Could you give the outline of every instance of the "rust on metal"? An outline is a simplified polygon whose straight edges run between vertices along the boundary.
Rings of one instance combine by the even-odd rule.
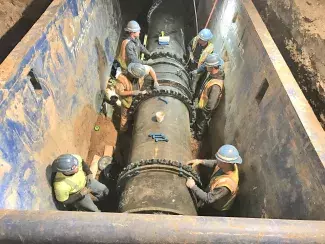
[[[230,218],[220,217],[205,217],[135,214],[100,213],[72,212],[65,212],[51,211],[47,212],[31,211],[1,210],[0,215],[0,242],[7,243],[125,243],[245,243],[325,243],[325,221],[282,220],[272,219]]]

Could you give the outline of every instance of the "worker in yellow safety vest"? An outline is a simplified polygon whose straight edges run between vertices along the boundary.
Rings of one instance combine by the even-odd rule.
[[[198,87],[197,92],[195,95],[197,101],[197,105],[196,120],[194,127],[195,134],[195,138],[200,141],[202,138],[207,128],[213,112],[217,107],[221,99],[224,89],[224,73],[222,69],[224,62],[217,54],[213,53],[214,54],[209,54],[204,63],[208,73],[202,83]]]
[[[125,30],[128,34],[128,37],[122,42],[119,53],[117,59],[123,71],[127,70],[128,65],[131,63],[139,63],[144,64],[144,61],[140,60],[140,52],[144,53],[145,55],[150,56],[151,54],[141,43],[139,39],[140,31],[141,30],[140,26],[136,21],[132,20],[133,21],[129,21],[125,29]]]
[[[191,62],[189,66],[189,70],[194,70],[200,67],[204,62],[208,55],[212,53],[214,50],[214,46],[212,42],[213,35],[211,31],[208,29],[202,29],[197,36],[194,37],[189,44],[188,47],[189,54]]]
[[[142,94],[142,95],[146,94],[146,90],[141,91],[144,81],[145,76],[150,75],[153,80],[154,84],[153,83],[154,89],[158,89],[159,85],[156,74],[152,67],[144,65],[137,63],[132,63],[128,65],[127,73],[121,73],[117,78],[117,83],[115,88],[116,92],[120,97],[121,103],[121,114],[120,127],[120,131],[123,132],[127,131],[128,127],[127,120],[128,122],[128,110],[132,103],[132,96],[136,96]]]
[[[79,210],[91,211],[96,212],[100,212],[100,211],[91,198],[90,193],[94,195],[98,200],[102,199],[108,195],[109,191],[107,187],[103,184],[97,181],[94,177],[89,167],[83,160],[79,155],[71,154],[64,154],[57,157],[54,161],[52,165],[52,170],[56,173],[55,175],[53,184],[55,196],[58,201],[66,206],[72,206]]]
[[[238,189],[239,177],[237,164],[242,164],[242,160],[236,147],[229,145],[223,145],[217,152],[215,155],[216,160],[203,160],[197,159],[187,162],[187,164],[192,166],[196,170],[198,165],[203,165],[212,168],[214,168],[209,185],[206,192],[197,187],[193,179],[189,178],[186,183],[187,187],[191,189],[200,201],[198,206],[205,210],[202,214],[226,216],[227,212],[231,207],[235,199]]]

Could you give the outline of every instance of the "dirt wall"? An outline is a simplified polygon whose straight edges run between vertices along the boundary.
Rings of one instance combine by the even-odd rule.
[[[318,0],[288,0],[284,1],[266,0],[255,0],[254,3],[265,23],[280,51],[294,76],[317,116],[324,129],[325,127],[325,64],[324,60],[325,54],[325,30],[324,26],[325,20],[325,5],[324,1]]]
[[[0,31],[0,63],[2,63],[5,58],[19,42],[37,20],[42,14],[52,1],[50,0],[0,0],[0,22],[1,26]]]

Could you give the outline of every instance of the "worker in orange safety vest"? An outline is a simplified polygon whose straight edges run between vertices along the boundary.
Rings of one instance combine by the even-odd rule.
[[[208,55],[212,53],[214,50],[214,46],[212,42],[211,41],[213,37],[213,36],[212,32],[208,29],[202,29],[197,36],[194,37],[189,44],[187,50],[188,48],[191,63],[190,68],[190,70],[193,70],[199,68],[204,62]]]
[[[204,63],[204,65],[208,72],[205,78],[198,88],[195,96],[198,101],[197,108],[197,114],[196,121],[194,126],[195,134],[195,138],[200,141],[202,138],[207,128],[213,112],[217,107],[221,99],[224,89],[224,73],[222,69],[224,62],[217,54],[213,53],[214,54],[209,54]]]
[[[117,78],[117,83],[115,88],[116,92],[120,97],[121,103],[121,114],[120,127],[120,131],[123,132],[127,131],[128,127],[128,111],[131,106],[132,102],[132,96],[142,95],[146,94],[146,90],[141,91],[144,81],[145,76],[150,75],[153,80],[153,85],[154,89],[158,89],[159,85],[156,74],[152,67],[144,65],[137,63],[132,63],[128,65],[127,72],[120,74]]]
[[[216,160],[202,160],[198,159],[192,160],[185,164],[191,165],[195,170],[198,165],[203,165],[207,167],[214,168],[209,185],[206,192],[197,187],[194,180],[190,178],[186,181],[186,186],[191,189],[199,200],[199,207],[204,208],[208,215],[213,215],[226,216],[227,212],[231,207],[234,201],[238,191],[239,176],[237,164],[242,164],[242,159],[239,154],[237,148],[231,145],[223,145],[219,149],[215,155]]]
[[[141,43],[139,39],[140,31],[141,30],[140,26],[136,21],[132,20],[133,21],[129,21],[125,29],[125,30],[128,34],[128,37],[124,40],[123,41],[121,45],[119,54],[117,58],[118,61],[123,71],[127,70],[128,65],[131,63],[139,63],[144,64],[145,62],[141,60],[140,59],[140,52],[144,53],[145,55],[150,56],[151,54]]]

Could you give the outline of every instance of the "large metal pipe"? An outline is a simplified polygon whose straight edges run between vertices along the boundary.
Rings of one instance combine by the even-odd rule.
[[[191,133],[190,128],[190,123],[193,117],[193,109],[191,101],[191,93],[189,87],[190,78],[184,66],[185,45],[184,40],[184,9],[182,0],[165,0],[153,5],[150,11],[148,39],[148,48],[152,53],[153,62],[152,66],[157,74],[160,85],[159,89],[134,99],[131,110],[135,117],[134,122],[132,145],[128,166],[120,175],[117,188],[121,191],[119,207],[119,212],[181,214],[186,215],[196,215],[196,202],[194,197],[185,185],[185,178],[191,176],[200,184],[199,176],[189,167],[182,164],[192,158],[190,144]],[[162,31],[170,38],[169,45],[158,45],[158,38]],[[152,133],[161,133],[169,142],[157,141],[149,136]],[[154,119],[157,111],[166,113],[164,119],[160,124]]]
[[[222,243],[246,244],[255,243],[299,243],[304,244],[325,242],[325,221],[311,221],[264,219],[234,218],[182,216],[151,215],[104,213],[70,212],[46,211],[48,212],[3,210],[0,213],[0,242],[8,244],[17,243],[34,244],[43,243],[69,243],[73,244],[86,243],[152,243]]]

